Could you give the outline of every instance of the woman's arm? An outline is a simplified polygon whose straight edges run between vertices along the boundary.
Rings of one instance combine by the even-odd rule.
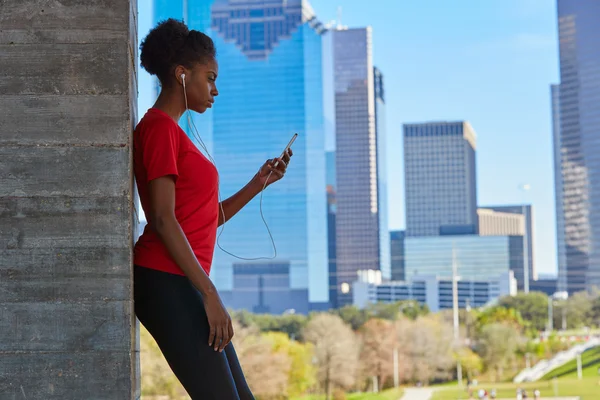
[[[232,196],[220,203],[219,214],[219,219],[218,226],[221,226],[225,222],[229,220],[254,198],[263,188],[263,187],[257,178],[256,174],[245,186]]]
[[[209,341],[208,345],[220,351],[229,343],[233,335],[231,319],[222,303],[214,285],[198,261],[180,225],[175,216],[175,182],[171,176],[164,176],[150,181],[149,186],[151,213],[149,220],[152,227],[165,245],[170,255],[191,282],[202,294],[210,327]]]
[[[220,203],[219,214],[219,219],[218,226],[229,220],[254,198],[258,194],[262,191],[265,185],[268,186],[282,178],[285,173],[288,164],[293,153],[291,149],[281,158],[267,160],[257,173],[245,186],[232,196]],[[276,161],[280,161],[277,167],[272,167]]]

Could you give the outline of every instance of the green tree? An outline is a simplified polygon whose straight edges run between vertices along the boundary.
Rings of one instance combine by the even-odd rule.
[[[592,305],[590,312],[590,317],[589,317],[591,321],[593,326],[600,327],[600,296],[593,300]]]
[[[528,293],[520,293],[515,296],[505,296],[500,299],[498,305],[502,307],[515,309],[519,312],[523,319],[529,323],[532,328],[538,331],[541,331],[545,329],[547,325],[548,315],[548,298],[544,293],[538,292],[532,292]]]
[[[316,370],[312,362],[314,354],[313,347],[310,343],[303,343],[290,339],[284,332],[271,332],[264,335],[271,342],[276,353],[285,353],[289,358],[291,362],[291,366],[288,377],[288,386],[287,395],[292,398],[303,394],[316,384]]]
[[[426,304],[422,304],[415,300],[406,300],[398,302],[398,308],[403,315],[411,320],[415,320],[420,317],[429,315],[430,310]]]
[[[348,305],[336,310],[331,311],[333,314],[339,316],[343,322],[351,326],[353,330],[357,330],[364,325],[369,318],[367,310],[357,308],[356,306]]]
[[[398,302],[390,303],[378,302],[376,303],[372,303],[367,306],[366,311],[368,318],[376,318],[386,320],[393,321],[397,319],[400,311]]]
[[[518,311],[512,308],[507,308],[499,306],[491,307],[484,310],[477,315],[475,323],[477,332],[481,332],[482,328],[488,325],[496,323],[501,323],[512,327],[520,332],[524,332],[526,328],[527,324],[523,319]]]
[[[574,294],[567,299],[567,325],[569,329],[580,328],[584,326],[589,326],[593,323],[593,319],[591,317],[594,299],[591,294],[585,291],[574,293]]]
[[[504,370],[515,358],[515,354],[519,346],[520,340],[520,336],[518,331],[514,327],[500,323],[493,323],[483,327],[479,335],[476,350],[484,362],[486,370],[493,372],[492,377],[493,381],[503,377]]]
[[[462,368],[463,373],[465,374],[469,381],[471,381],[481,373],[483,369],[483,362],[480,356],[467,347],[462,347],[456,352],[455,356],[458,362],[459,361]]]
[[[289,388],[289,377],[291,370],[292,361],[286,351],[278,351],[270,337],[266,334],[261,334],[255,326],[244,327],[240,324],[236,322],[234,327],[235,335],[233,339],[240,362],[244,369],[245,376],[248,383],[253,392],[258,398],[265,399],[279,399],[283,396],[287,395]]]
[[[285,333],[291,338],[297,340],[302,340],[302,332],[308,320],[306,316],[299,314],[273,315],[271,314],[253,314],[243,309],[242,311],[232,312],[232,317],[244,327],[256,326],[262,333],[271,332],[281,332]]]

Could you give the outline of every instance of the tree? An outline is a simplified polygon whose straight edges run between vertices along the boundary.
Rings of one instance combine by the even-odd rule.
[[[142,395],[147,396],[167,396],[170,398],[179,398],[186,395],[186,391],[173,373],[154,339],[144,326],[140,324],[140,351],[141,379]]]
[[[398,345],[402,360],[400,364],[405,368],[400,373],[405,379],[427,383],[437,380],[447,379],[451,377],[451,370],[454,364],[452,327],[433,315],[426,317],[421,317],[414,321],[407,319],[401,319],[396,324]]]
[[[495,323],[499,323],[510,326],[522,333],[526,328],[527,324],[521,316],[520,312],[512,308],[507,308],[499,306],[495,306],[484,310],[477,316],[476,327],[477,332],[481,332],[481,329],[486,326]]]
[[[369,304],[366,309],[368,318],[375,318],[392,321],[397,319],[400,311],[398,302],[390,303],[378,302]]]
[[[291,398],[299,396],[303,394],[315,385],[316,381],[316,371],[312,362],[314,353],[313,346],[309,343],[302,343],[290,339],[285,333],[279,332],[271,332],[264,335],[271,341],[274,352],[287,354],[291,362],[291,367],[289,371],[287,395]]]
[[[498,378],[502,378],[504,369],[513,361],[520,342],[520,337],[519,333],[514,327],[500,323],[493,323],[483,327],[479,336],[476,348],[477,352],[484,361],[486,369],[494,372],[493,377],[494,382]]]
[[[500,299],[498,305],[509,309],[511,308],[517,310],[525,321],[529,323],[531,327],[538,331],[542,331],[547,327],[548,313],[548,298],[544,293],[538,292],[531,292],[529,293],[520,293],[515,296],[505,296]]]
[[[575,293],[567,299],[567,320],[568,328],[580,328],[584,326],[589,326],[593,323],[593,319],[591,317],[594,299],[591,294],[585,291]]]
[[[368,314],[366,310],[360,309],[355,306],[349,305],[336,310],[331,311],[333,314],[339,316],[343,322],[351,326],[353,330],[357,330],[367,322],[368,318]]]
[[[282,351],[278,351],[268,336],[262,335],[255,326],[246,327],[236,326],[234,339],[236,350],[245,374],[246,379],[254,394],[258,396],[262,399],[277,399],[287,395],[288,391],[289,376],[291,368],[291,360],[287,353]]]
[[[592,321],[592,325],[594,325],[598,327],[600,327],[600,296],[593,300],[592,305],[590,312],[590,320]]]
[[[281,332],[285,333],[291,338],[297,340],[302,340],[302,331],[307,322],[307,317],[300,314],[274,315],[270,314],[253,314],[243,309],[242,311],[232,312],[232,317],[240,323],[244,327],[255,326],[262,332]]]
[[[376,376],[378,381],[378,387],[383,388],[385,383],[388,379],[393,377],[393,352],[396,346],[396,338],[394,326],[392,322],[387,320],[372,318],[360,329],[361,347],[360,360],[362,376],[365,378]]]
[[[483,362],[481,358],[474,352],[470,349],[466,347],[461,347],[456,353],[456,357],[460,364],[462,368],[463,373],[465,374],[469,381],[471,381],[482,372],[483,368]]]
[[[318,369],[317,376],[329,400],[333,387],[348,389],[355,383],[356,372],[358,367],[358,347],[354,332],[344,322],[340,317],[330,314],[318,314],[310,319],[304,331],[304,339],[313,344],[316,364]]]

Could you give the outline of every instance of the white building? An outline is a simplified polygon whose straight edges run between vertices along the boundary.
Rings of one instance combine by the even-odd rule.
[[[361,279],[353,284],[353,304],[359,308],[363,308],[370,303],[382,302],[389,303],[405,300],[414,300],[427,305],[432,312],[452,308],[452,277],[428,276],[420,276],[410,281],[395,281],[383,282]],[[459,308],[465,308],[468,304],[472,307],[480,307],[503,296],[517,294],[517,282],[512,271],[508,271],[494,279],[484,280],[458,277],[458,302]]]

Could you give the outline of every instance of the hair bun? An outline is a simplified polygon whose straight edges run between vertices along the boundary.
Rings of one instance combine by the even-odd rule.
[[[162,78],[167,74],[179,50],[183,47],[190,32],[186,25],[182,22],[171,18],[161,22],[150,32],[142,42],[140,46],[140,55],[141,65],[147,72],[160,78]]]

